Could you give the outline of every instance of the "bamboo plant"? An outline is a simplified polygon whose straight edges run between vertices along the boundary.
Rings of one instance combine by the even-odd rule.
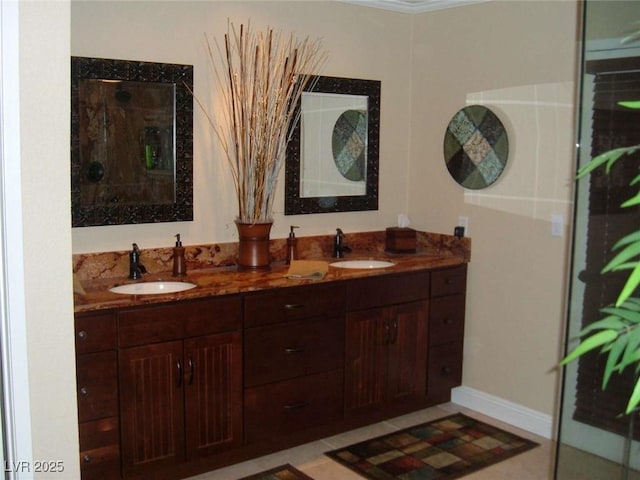
[[[264,31],[254,32],[249,25],[240,24],[239,30],[230,22],[222,45],[206,37],[210,63],[218,83],[223,106],[219,122],[200,105],[220,142],[232,174],[238,205],[238,222],[252,224],[272,222],[273,204],[278,177],[285,159],[287,143],[299,118],[297,106],[303,91],[315,79],[326,58],[319,41],[306,38],[299,40],[292,35],[286,36],[269,28]]]
[[[619,294],[615,303],[600,310],[603,315],[601,319],[589,325],[579,332],[580,342],[560,363],[564,365],[591,351],[598,349],[607,357],[602,382],[602,390],[606,388],[613,373],[621,373],[629,367],[634,367],[636,372],[636,381],[625,410],[625,414],[631,414],[640,404],[640,297],[636,296],[640,280],[640,228],[619,240],[612,248],[615,255],[602,270],[603,274],[621,271],[630,271],[629,275]],[[608,175],[614,164],[625,157],[634,153],[640,149],[640,144],[629,147],[617,148],[597,156],[578,171],[577,179],[583,178],[602,166]],[[621,206],[627,208],[640,205],[640,189],[635,195],[624,202]],[[640,173],[629,182],[631,186],[640,186]]]

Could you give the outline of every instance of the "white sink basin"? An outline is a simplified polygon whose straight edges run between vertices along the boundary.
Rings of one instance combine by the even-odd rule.
[[[134,283],[117,286],[110,289],[111,292],[122,294],[137,295],[174,293],[191,289],[198,285],[189,282],[169,281],[150,281],[146,282]]]
[[[395,265],[393,262],[381,260],[344,260],[330,263],[330,266],[339,268],[354,269],[375,269],[386,268],[391,267]]]

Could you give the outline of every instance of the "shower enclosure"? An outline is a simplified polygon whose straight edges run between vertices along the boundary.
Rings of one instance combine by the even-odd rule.
[[[640,101],[640,1],[586,0],[583,5],[582,69],[580,83],[578,134],[578,159],[580,167],[598,154],[617,148],[640,144],[640,109],[628,108],[626,102]],[[640,418],[636,415],[623,415],[624,410],[636,379],[636,374],[632,366],[622,375],[613,374],[606,391],[601,388],[606,356],[594,352],[567,366],[564,377],[555,474],[556,480],[587,480],[640,479]],[[640,173],[640,153],[619,160],[611,172],[597,171],[580,181],[576,187],[570,294],[568,308],[567,349],[575,348],[577,332],[602,317],[599,309],[614,302],[629,273],[601,275],[601,270],[611,258],[611,247],[623,236],[640,227],[640,208],[620,208],[621,203],[635,195],[638,187],[629,187],[629,181]]]

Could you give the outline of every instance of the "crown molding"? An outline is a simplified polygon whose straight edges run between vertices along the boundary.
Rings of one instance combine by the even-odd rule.
[[[413,14],[445,9],[469,5],[487,2],[492,0],[339,0],[346,3],[404,13],[409,13]]]

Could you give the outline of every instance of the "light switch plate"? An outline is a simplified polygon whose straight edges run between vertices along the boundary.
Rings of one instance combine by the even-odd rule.
[[[562,237],[563,235],[564,223],[564,219],[563,215],[559,214],[552,214],[551,219],[551,235],[554,236]]]

